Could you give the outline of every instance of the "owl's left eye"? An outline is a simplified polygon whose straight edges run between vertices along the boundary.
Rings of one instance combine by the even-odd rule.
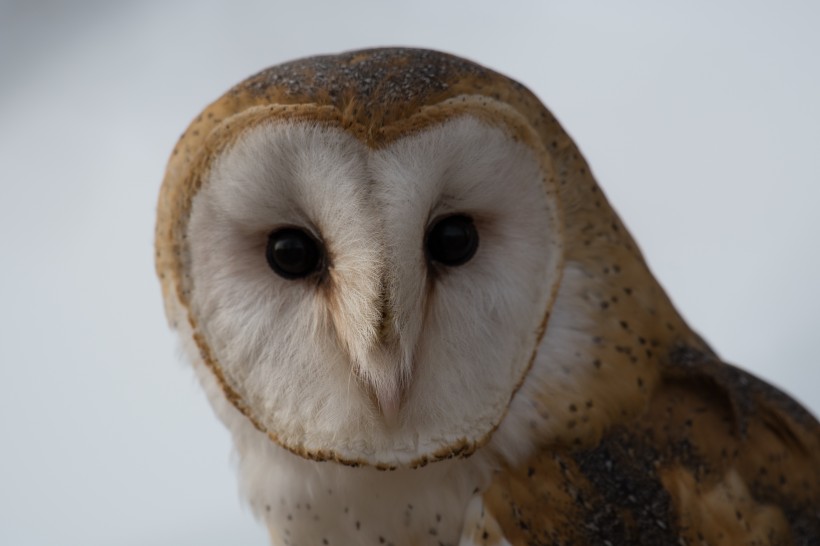
[[[431,228],[426,237],[426,245],[428,256],[433,260],[447,266],[459,266],[470,260],[474,255],[478,247],[479,240],[477,231],[472,219],[468,215],[456,214],[439,219]]]
[[[297,279],[307,277],[321,268],[323,260],[323,253],[320,243],[310,234],[302,229],[289,227],[276,230],[269,235],[266,250],[266,258],[270,267],[280,276],[287,279]]]

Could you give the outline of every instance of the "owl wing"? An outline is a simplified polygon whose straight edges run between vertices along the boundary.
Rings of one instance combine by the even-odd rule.
[[[820,423],[797,403],[768,384],[705,353],[686,348],[676,350],[662,372],[662,378],[645,413],[636,421],[610,428],[592,449],[544,449],[522,466],[501,471],[467,518],[464,544],[510,545],[555,544],[594,545],[660,545],[685,544],[732,545],[817,544],[820,539]]]

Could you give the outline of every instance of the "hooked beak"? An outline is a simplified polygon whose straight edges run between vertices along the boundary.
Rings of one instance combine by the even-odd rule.
[[[377,390],[375,394],[380,411],[384,419],[386,425],[391,427],[397,425],[399,411],[401,407],[402,390],[400,386],[397,388],[389,388]]]
[[[405,372],[407,368],[402,361],[404,356],[401,347],[399,332],[397,332],[390,299],[388,293],[386,282],[383,282],[379,296],[380,320],[376,342],[369,355],[369,386],[373,397],[386,425],[393,426],[397,425],[406,383]]]
[[[363,392],[367,394],[376,410],[381,414],[384,423],[390,427],[397,425],[411,374],[416,333],[415,328],[405,325],[406,320],[398,320],[395,299],[390,288],[390,273],[384,269],[379,276],[381,280],[375,291],[369,303],[364,305],[361,299],[342,299],[332,315],[342,346],[347,350],[354,373]]]

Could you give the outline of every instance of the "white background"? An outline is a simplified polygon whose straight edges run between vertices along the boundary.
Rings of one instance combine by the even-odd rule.
[[[642,247],[652,267],[686,317],[724,356],[780,386],[819,412],[820,361],[817,356],[820,262],[820,5],[816,2],[693,1],[688,3],[556,1],[513,2],[375,1],[320,2],[138,2],[0,0],[0,431],[0,545],[265,545],[265,534],[241,504],[236,490],[228,436],[213,415],[166,327],[152,261],[154,206],[167,155],[190,119],[231,85],[267,66],[302,56],[379,45],[427,46],[469,57],[522,81],[544,100],[577,140],[602,185]]]

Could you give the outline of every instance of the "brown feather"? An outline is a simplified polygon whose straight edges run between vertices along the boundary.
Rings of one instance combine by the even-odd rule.
[[[664,360],[661,375],[644,413],[606,431],[598,444],[590,449],[558,449],[548,446],[524,465],[501,472],[485,495],[486,504],[512,544],[643,545],[673,544],[712,545],[815,545],[820,537],[820,424],[789,397],[764,382],[701,351],[684,347],[673,350]]]

